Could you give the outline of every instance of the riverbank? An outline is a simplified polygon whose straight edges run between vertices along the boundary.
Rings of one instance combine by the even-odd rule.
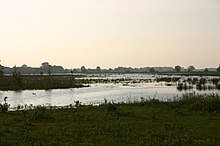
[[[107,103],[100,106],[82,106],[78,103],[73,108],[53,109],[47,109],[44,107],[39,107],[34,110],[25,110],[13,112],[0,112],[0,144],[3,145],[220,145],[220,97],[215,95],[202,96],[198,95],[185,95],[180,101],[168,102],[161,102],[155,99],[144,101],[138,103],[122,104],[124,103],[118,104]]]

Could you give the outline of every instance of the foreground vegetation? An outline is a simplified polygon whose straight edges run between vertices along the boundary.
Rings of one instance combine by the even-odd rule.
[[[108,103],[105,99],[105,104],[98,106],[81,106],[78,101],[74,108],[53,109],[53,107],[38,107],[33,110],[23,110],[12,112],[7,112],[6,106],[1,105],[0,120],[0,145],[220,145],[220,97],[216,95],[208,95],[204,96],[196,95],[184,95],[181,100],[170,102],[161,102],[155,99],[147,100],[142,99],[142,101],[138,103],[118,104]]]

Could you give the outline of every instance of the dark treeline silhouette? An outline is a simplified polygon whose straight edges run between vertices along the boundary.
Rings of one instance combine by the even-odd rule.
[[[88,69],[84,66],[83,66],[79,69],[73,69],[73,72],[76,73],[139,73],[156,72],[171,72],[175,70],[171,67],[147,67],[139,68],[123,67],[119,67],[112,69],[113,68],[106,69],[102,69],[98,66],[94,69],[92,69],[88,68]]]
[[[101,67],[97,66],[95,69],[87,68],[84,66],[83,66],[80,68],[69,69],[65,69],[61,66],[53,66],[48,64],[50,63],[42,63],[42,66],[38,68],[37,67],[33,68],[34,67],[29,67],[26,65],[24,65],[20,67],[16,67],[16,66],[12,68],[8,67],[4,67],[3,71],[5,75],[6,74],[12,74],[14,70],[15,67],[20,73],[21,74],[41,74],[60,73],[135,73],[160,72],[172,72],[175,70],[171,67],[147,67],[139,68],[123,67],[119,67],[112,69],[113,68],[105,69],[101,69]]]
[[[182,67],[178,65],[174,67],[143,67],[139,68],[125,67],[118,67],[113,69],[111,68],[107,69],[103,69],[99,66],[93,69],[82,66],[81,68],[65,69],[61,66],[53,65],[51,65],[47,62],[43,62],[40,67],[30,67],[26,65],[25,64],[20,67],[18,67],[14,66],[13,68],[7,67],[0,65],[0,73],[1,77],[3,74],[13,74],[13,73],[15,69],[21,74],[39,74],[43,75],[43,74],[62,73],[147,73],[166,72],[204,72],[202,71],[209,72],[213,72],[220,71],[220,66],[216,68],[209,68],[201,69],[197,69],[192,65],[191,65],[187,68]]]
[[[4,71],[5,74],[13,74],[13,73],[16,67],[16,70],[21,74],[44,74],[59,73],[64,73],[69,71],[67,70],[63,70],[65,69],[61,66],[51,65],[47,62],[43,62],[45,63],[42,63],[40,67],[29,67],[26,65],[25,64],[20,67],[13,66],[15,67],[12,68],[8,67],[4,67],[3,71]]]

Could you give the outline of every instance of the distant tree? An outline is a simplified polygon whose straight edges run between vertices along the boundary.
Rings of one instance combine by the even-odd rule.
[[[176,67],[175,65],[175,70],[178,72],[182,71],[181,70],[181,66],[177,65]]]
[[[77,73],[78,71],[78,70],[74,68],[72,71],[74,72],[72,73]]]
[[[85,66],[82,66],[81,68],[81,72],[84,73],[88,72],[87,71],[87,68],[86,70]]]
[[[29,67],[25,64],[21,66],[23,67],[21,68],[25,68]]]
[[[20,70],[19,72],[16,66],[14,66],[13,69],[12,76],[20,76]]]
[[[41,65],[42,68],[47,68],[50,64],[47,62],[43,62]]]
[[[71,75],[73,75],[74,71],[72,68],[70,71]]]
[[[156,72],[154,71],[156,70],[152,67],[153,68],[150,68],[149,72],[152,73]]]
[[[52,73],[50,68],[49,67],[48,74],[50,77]]]
[[[195,67],[191,65],[192,66],[189,66],[187,70],[189,71],[187,72],[191,72],[195,70]]]
[[[100,66],[97,66],[96,69],[97,72],[101,72],[101,70]]]
[[[4,70],[3,72],[4,68],[0,63],[0,76],[3,76],[4,74]]]
[[[219,73],[220,71],[220,64],[219,67],[216,69]]]
[[[110,73],[111,72],[114,70],[111,68],[108,69]]]
[[[204,68],[206,69],[203,71],[208,72],[209,71],[208,68]]]

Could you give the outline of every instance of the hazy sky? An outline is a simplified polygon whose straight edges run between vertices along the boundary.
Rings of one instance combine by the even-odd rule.
[[[0,0],[0,56],[1,64],[8,66],[27,64],[29,66],[39,66],[42,62],[47,61],[51,64],[62,65],[67,68],[84,66],[89,67],[95,67],[98,65],[104,68],[123,66],[139,67],[148,66],[174,66],[178,64],[186,67],[192,64],[198,68],[207,67],[217,67],[220,63],[220,0]]]

